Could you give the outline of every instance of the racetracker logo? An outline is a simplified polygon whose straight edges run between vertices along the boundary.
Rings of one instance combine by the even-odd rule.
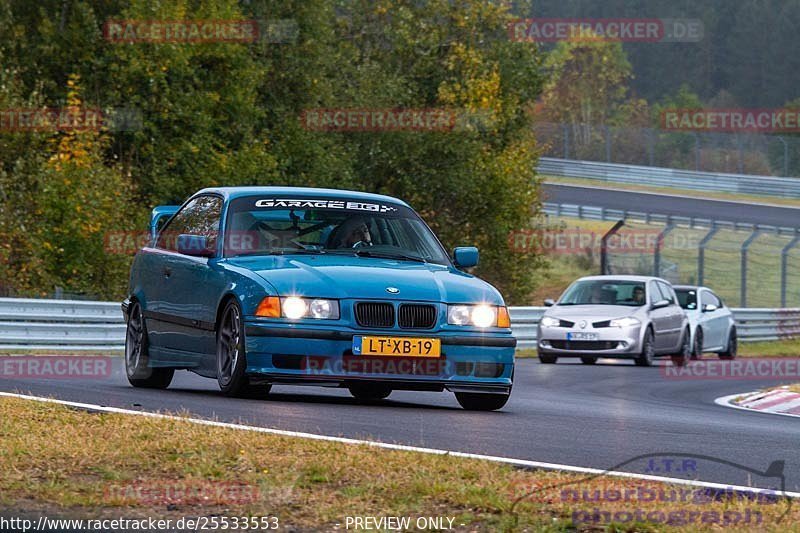
[[[128,108],[115,108],[104,110],[98,108],[68,107],[62,108],[45,107],[41,108],[15,108],[0,110],[0,132],[46,132],[65,131],[74,132],[107,130],[112,131],[132,131],[141,129],[142,121],[141,113],[137,110]]]
[[[299,32],[297,23],[291,19],[259,20],[225,20],[210,19],[206,20],[107,20],[103,27],[104,40],[114,43],[206,43],[216,42],[235,43],[253,43],[259,41],[274,43],[286,43],[295,41]]]
[[[456,126],[458,118],[457,113],[449,109],[311,109],[303,111],[300,117],[302,127],[312,131],[337,132],[439,132],[452,131]]]
[[[736,133],[740,132],[761,133],[800,133],[800,109],[668,109],[661,112],[661,128],[668,131]]]
[[[791,379],[796,382],[800,376],[800,358],[752,358],[728,360],[717,360],[713,359],[693,361],[684,366],[666,365],[660,367],[660,372],[665,379],[684,380],[751,380],[774,379]]]
[[[515,253],[535,253],[551,255],[581,255],[591,251],[599,251],[604,248],[603,233],[576,228],[554,230],[517,230],[509,233],[508,246]],[[662,239],[662,229],[645,229],[623,228],[607,238],[605,245],[606,252],[613,254],[652,254],[659,248],[696,249],[699,243],[697,238],[681,234],[671,234]]]
[[[700,19],[649,19],[625,18],[613,19],[573,18],[531,18],[512,21],[507,25],[509,38],[512,42],[603,41],[626,42],[700,42],[704,36],[704,25]]]
[[[212,505],[240,505],[254,502],[260,500],[260,492],[257,486],[233,482],[198,480],[191,480],[157,481],[139,481],[126,484],[106,486],[104,493],[105,501],[121,501],[143,505],[191,505],[195,506]]]
[[[27,378],[46,379],[105,379],[110,377],[112,369],[112,359],[107,356],[0,356],[0,379],[23,379]]]

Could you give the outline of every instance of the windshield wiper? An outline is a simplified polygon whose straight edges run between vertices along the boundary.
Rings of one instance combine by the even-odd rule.
[[[427,263],[427,260],[422,257],[398,253],[384,252],[378,252],[367,250],[362,248],[360,249],[354,249],[353,253],[358,256],[363,257],[369,257],[391,259],[395,259]]]

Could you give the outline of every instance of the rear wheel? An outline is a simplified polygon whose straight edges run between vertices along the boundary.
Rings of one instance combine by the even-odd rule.
[[[125,361],[126,373],[129,383],[135,387],[163,389],[168,387],[174,375],[174,369],[168,368],[155,368],[149,367],[149,351],[148,336],[141,306],[138,302],[131,302],[126,329],[125,354]]]
[[[597,362],[598,358],[597,357],[587,356],[582,356],[581,359],[582,364],[589,365],[593,365]]]
[[[539,359],[542,364],[555,364],[557,361],[557,356],[548,354],[539,354]]]
[[[462,393],[456,392],[455,395],[458,402],[464,409],[478,411],[492,411],[500,409],[506,404],[511,394],[497,394],[475,393]]]
[[[272,385],[266,384],[253,385],[246,373],[245,337],[241,312],[237,303],[233,299],[226,304],[217,328],[217,378],[220,389],[226,396],[245,397],[255,397],[267,395]]]
[[[692,352],[692,356],[691,358],[695,360],[702,359],[703,349],[703,334],[702,329],[698,327],[696,331],[695,336]]]
[[[677,354],[671,356],[673,365],[681,367],[687,365],[691,357],[692,351],[690,336],[690,332],[687,328],[682,337],[680,352]]]
[[[738,340],[736,330],[732,328],[729,337],[727,348],[725,352],[718,353],[718,357],[723,360],[730,360],[734,359],[737,355],[738,347]]]
[[[654,347],[654,337],[652,329],[648,328],[645,334],[642,345],[642,350],[639,356],[636,357],[635,361],[636,365],[647,367],[652,366],[655,354]]]
[[[354,384],[347,386],[352,396],[358,400],[365,402],[381,400],[387,398],[392,392],[391,388],[383,384],[367,383],[362,384]]]

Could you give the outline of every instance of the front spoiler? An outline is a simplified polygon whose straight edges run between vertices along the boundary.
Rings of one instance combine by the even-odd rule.
[[[406,378],[394,378],[359,376],[308,376],[269,374],[248,374],[252,383],[261,383],[318,386],[341,388],[357,383],[378,383],[388,385],[394,390],[442,392],[440,391],[495,394],[511,394],[512,384],[509,379],[507,384],[489,383],[484,384],[478,383],[459,383],[442,380],[417,380]]]

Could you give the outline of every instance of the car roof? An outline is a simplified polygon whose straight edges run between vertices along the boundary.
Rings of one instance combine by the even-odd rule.
[[[579,281],[586,280],[609,280],[632,281],[646,282],[652,280],[665,282],[665,283],[669,284],[669,282],[662,278],[651,276],[629,275],[599,275],[595,276],[580,277]]]
[[[340,189],[300,187],[260,186],[240,186],[238,187],[216,187],[203,189],[192,195],[209,194],[218,194],[227,200],[248,196],[262,195],[269,196],[287,196],[296,195],[304,197],[321,197],[333,199],[345,199],[378,202],[397,204],[409,207],[405,202],[396,198],[384,195]]]
[[[673,285],[674,289],[676,290],[680,289],[685,290],[707,290],[713,292],[711,289],[705,286],[692,285],[688,285],[683,284],[679,285]]]

